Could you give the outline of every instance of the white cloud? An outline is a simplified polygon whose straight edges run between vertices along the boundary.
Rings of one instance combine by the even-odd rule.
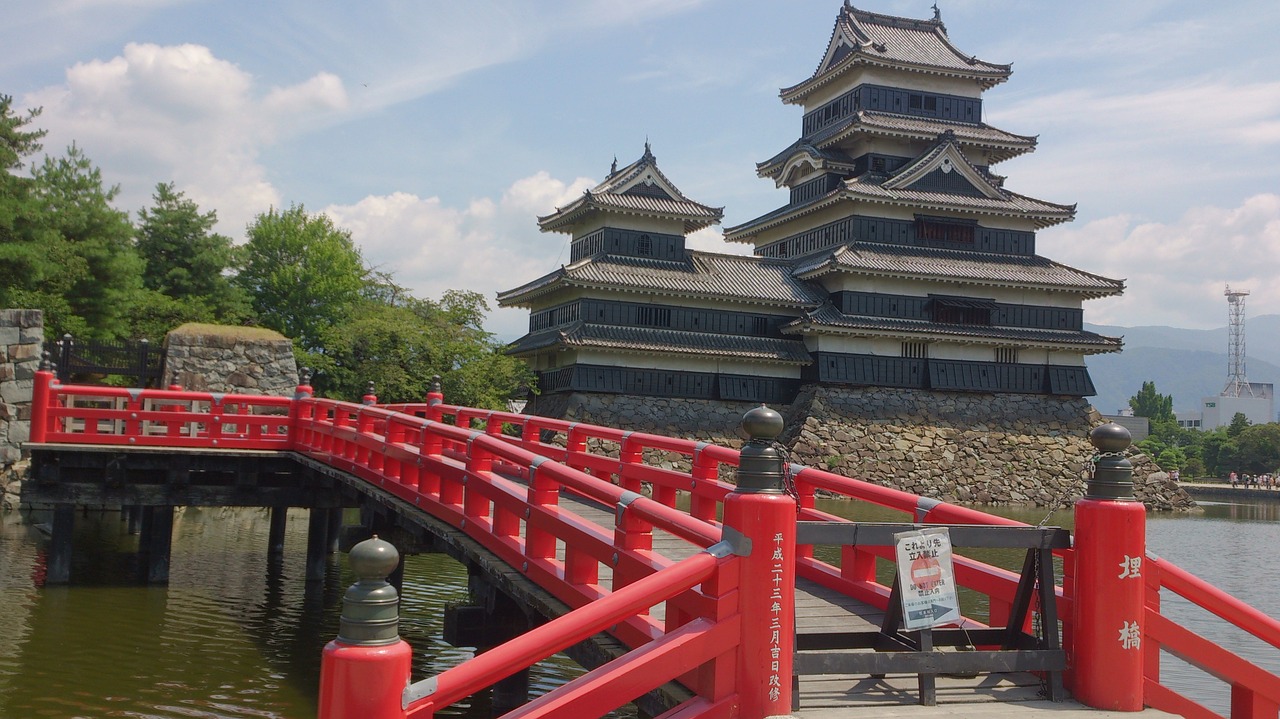
[[[233,63],[216,57],[209,48],[190,44],[167,46],[130,42],[116,58],[79,62],[66,71],[65,83],[35,91],[22,98],[22,106],[44,108],[39,122],[46,128],[45,151],[56,156],[74,140],[103,171],[108,183],[121,185],[120,208],[132,211],[148,205],[156,183],[172,181],[201,207],[218,211],[221,231],[237,239],[256,213],[281,204],[281,194],[272,184],[258,154],[300,115],[342,110],[347,101],[340,79],[322,72],[296,85],[275,88],[259,99],[253,77]]]
[[[1280,310],[1280,194],[1262,193],[1249,198],[1233,209],[1207,206],[1188,208],[1179,219],[1168,223],[1138,223],[1128,216],[1115,216],[1093,221],[1079,228],[1055,230],[1041,234],[1041,254],[1094,273],[1126,280],[1126,293],[1120,297],[1086,303],[1086,319],[1092,323],[1125,325],[1144,324],[1202,328],[1221,327],[1225,322],[1223,294],[1226,285],[1250,291],[1251,314],[1269,314]]]
[[[338,226],[350,230],[367,263],[392,274],[395,281],[419,297],[437,299],[448,289],[465,289],[482,293],[493,309],[485,328],[508,341],[527,331],[527,310],[515,309],[499,310],[494,299],[498,292],[511,289],[551,271],[566,260],[567,236],[539,232],[534,217],[551,213],[596,183],[583,177],[567,183],[542,172],[513,182],[497,200],[482,198],[471,200],[462,208],[449,207],[437,197],[423,198],[406,193],[366,197],[352,205],[332,205],[323,210]]]

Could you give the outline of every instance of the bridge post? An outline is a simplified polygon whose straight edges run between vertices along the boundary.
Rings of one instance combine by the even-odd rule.
[[[375,536],[352,547],[349,557],[350,565],[358,580],[345,593],[338,637],[325,646],[322,657],[318,718],[323,719],[403,719],[402,695],[410,680],[412,649],[398,634],[398,592],[384,579],[398,566],[399,554],[393,546]]]
[[[1145,506],[1133,496],[1132,465],[1124,456],[1131,442],[1129,430],[1112,422],[1093,429],[1089,439],[1098,451],[1084,497],[1075,503],[1075,535],[1076,573],[1074,589],[1074,648],[1071,660],[1073,693],[1079,701],[1094,708],[1117,711],[1139,711],[1143,710],[1144,664],[1143,640],[1145,584],[1142,574],[1145,555]]]
[[[50,402],[50,388],[55,378],[53,367],[50,361],[48,351],[44,351],[38,369],[34,374],[29,441],[33,443],[42,443],[46,441],[49,424],[48,417]]]
[[[791,710],[795,620],[796,500],[785,490],[783,456],[772,444],[784,427],[781,415],[763,405],[745,413],[741,426],[751,441],[742,449],[736,489],[724,499],[724,539],[739,542],[738,553],[743,555],[740,582],[740,604],[743,632],[739,645],[736,679],[742,719],[788,716]]]

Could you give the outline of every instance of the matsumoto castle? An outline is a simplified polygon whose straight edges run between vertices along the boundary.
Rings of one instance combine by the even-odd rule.
[[[529,332],[508,348],[538,371],[540,394],[589,393],[791,403],[802,386],[891,387],[928,391],[1033,394],[1077,398],[1094,395],[1085,356],[1119,351],[1122,341],[1083,330],[1083,301],[1122,293],[1123,282],[1063,265],[1037,253],[1036,230],[1073,220],[1075,208],[1010,191],[995,165],[1035,149],[1037,137],[1015,134],[984,123],[982,92],[1008,79],[1012,67],[979,60],[953,45],[938,14],[922,21],[861,11],[846,4],[840,10],[829,42],[813,76],[780,91],[781,100],[804,108],[799,137],[756,166],[757,174],[789,190],[789,200],[772,212],[724,230],[724,241],[752,245],[752,257],[687,250],[686,235],[720,222],[724,211],[687,197],[660,169],[647,144],[642,156],[562,208],[537,220],[541,231],[568,233],[572,239],[570,264],[498,296],[500,306],[530,309]]]

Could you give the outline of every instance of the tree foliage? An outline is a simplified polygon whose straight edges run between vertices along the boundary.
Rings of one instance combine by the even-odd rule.
[[[62,158],[47,157],[34,172],[36,202],[42,217],[39,242],[46,243],[49,258],[61,261],[54,282],[72,315],[63,319],[65,328],[57,327],[60,318],[54,317],[54,330],[82,328],[79,334],[98,339],[112,340],[129,337],[128,308],[142,286],[142,262],[133,245],[133,229],[127,214],[111,206],[119,188],[104,186],[101,171],[74,143]]]
[[[327,330],[350,317],[365,285],[366,269],[349,232],[337,228],[325,214],[309,215],[301,205],[294,205],[284,211],[273,209],[259,215],[247,229],[248,241],[243,249],[242,264],[235,282],[252,297],[252,309],[259,323],[292,338],[299,349],[310,353],[319,350]]]
[[[371,381],[380,402],[402,402],[423,401],[433,375],[443,376],[444,392],[450,403],[501,409],[517,387],[530,385],[533,377],[525,364],[502,353],[500,344],[480,324],[488,307],[481,295],[473,292],[448,291],[438,302],[413,298],[380,278],[379,287],[371,288],[349,321],[330,326],[323,335],[324,352],[310,355],[318,371],[313,384],[320,395],[352,400],[362,396]]]
[[[1259,424],[1244,427],[1235,438],[1237,450],[1234,459],[1239,471],[1255,474],[1275,472],[1280,466],[1280,424],[1274,423]]]
[[[138,211],[137,248],[145,263],[143,282],[146,288],[174,300],[175,316],[179,324],[187,321],[237,323],[249,314],[249,298],[242,288],[232,283],[227,273],[234,263],[235,252],[231,239],[212,231],[218,219],[214,211],[202,213],[194,201],[188,199],[169,182],[156,185],[152,208]]]
[[[1173,400],[1172,395],[1161,395],[1156,390],[1155,383],[1151,381],[1143,382],[1141,390],[1129,400],[1129,405],[1133,410],[1135,416],[1148,418],[1154,423],[1176,421],[1175,415],[1173,411]]]

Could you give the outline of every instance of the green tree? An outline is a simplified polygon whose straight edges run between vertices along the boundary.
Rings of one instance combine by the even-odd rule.
[[[1236,468],[1236,457],[1238,450],[1235,440],[1229,437],[1225,428],[1219,427],[1206,434],[1200,452],[1200,457],[1204,464],[1208,476],[1223,478]]]
[[[525,364],[502,353],[500,344],[480,326],[488,308],[481,295],[473,292],[447,291],[438,303],[414,298],[383,276],[379,276],[349,321],[328,327],[324,334],[324,351],[310,357],[319,371],[313,383],[319,394],[353,400],[364,394],[367,383],[372,381],[380,402],[423,401],[433,375],[442,375],[445,395],[450,403],[501,409],[520,386],[529,386],[533,376]]]
[[[62,158],[46,157],[42,165],[34,170],[35,199],[41,215],[36,239],[45,253],[45,260],[59,266],[56,275],[46,277],[62,302],[54,302],[53,331],[58,334],[67,331],[97,339],[119,339],[129,336],[128,309],[142,286],[142,262],[133,245],[133,228],[126,213],[111,207],[119,187],[104,187],[101,172],[74,143]],[[72,316],[58,316],[64,306]]]
[[[1272,472],[1280,465],[1280,425],[1275,422],[1244,427],[1235,439],[1238,450],[1235,459],[1240,469],[1251,474],[1258,474]]]
[[[143,282],[145,287],[174,300],[169,311],[174,315],[175,325],[187,321],[237,323],[248,315],[249,299],[243,289],[230,281],[227,271],[233,265],[234,249],[230,238],[213,232],[217,219],[215,211],[201,213],[196,203],[175,190],[173,183],[157,184],[153,198],[154,206],[138,212],[137,248],[145,263]]]
[[[68,301],[72,276],[88,271],[82,260],[74,255],[65,240],[47,228],[37,195],[35,179],[21,174],[34,154],[40,150],[45,131],[30,128],[41,112],[37,108],[20,114],[14,111],[10,95],[0,95],[0,306],[42,309],[51,334],[58,328],[83,334],[86,326],[76,318]]]
[[[1159,422],[1174,422],[1176,427],[1176,419],[1172,408],[1173,400],[1171,395],[1162,395],[1157,392],[1154,382],[1148,381],[1143,383],[1141,390],[1129,400],[1129,405],[1133,410],[1135,416],[1149,418],[1153,424]]]
[[[348,231],[338,228],[324,215],[308,215],[302,205],[294,205],[285,211],[271,210],[258,216],[248,228],[248,241],[242,249],[242,263],[235,282],[252,296],[251,305],[259,323],[292,339],[299,350],[310,353],[319,350],[327,329],[348,320],[365,286],[366,269]]]
[[[1163,470],[1167,472],[1183,468],[1187,462],[1187,457],[1181,449],[1176,447],[1172,447],[1164,450],[1155,458],[1157,465]]]
[[[1247,427],[1251,426],[1251,423],[1247,416],[1240,412],[1236,412],[1233,416],[1227,428],[1227,435],[1232,438],[1238,438]]]

